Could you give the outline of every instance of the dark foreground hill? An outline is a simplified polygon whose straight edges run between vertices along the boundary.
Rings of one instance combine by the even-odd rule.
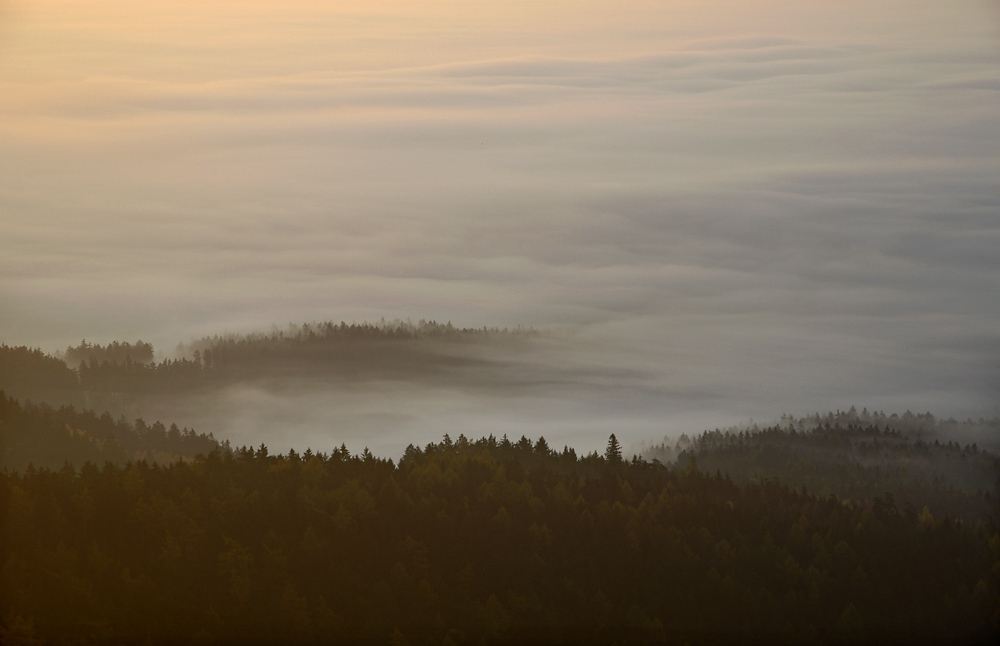
[[[880,498],[866,504],[795,491],[773,481],[737,483],[728,478],[638,461],[623,462],[615,449],[579,459],[570,448],[555,453],[544,442],[459,439],[407,450],[399,464],[339,449],[331,454],[270,455],[265,447],[223,452],[165,466],[145,462],[0,474],[3,533],[0,608],[3,643],[101,644],[192,643],[615,643],[993,643],[1000,634],[1000,537],[994,524],[917,517]]]

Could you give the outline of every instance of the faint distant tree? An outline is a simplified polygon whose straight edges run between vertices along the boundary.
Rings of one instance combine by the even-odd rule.
[[[622,453],[621,446],[614,433],[612,433],[609,438],[608,444],[604,456],[608,462],[619,463],[622,461]]]

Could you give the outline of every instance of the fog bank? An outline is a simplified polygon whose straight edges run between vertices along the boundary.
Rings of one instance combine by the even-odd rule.
[[[1000,391],[1000,186],[1000,9],[995,2],[923,0],[821,3],[722,0],[666,3],[527,2],[215,3],[44,0],[0,5],[0,339],[60,351],[70,344],[143,338],[162,351],[201,336],[313,320],[437,319],[463,326],[533,325],[553,334],[545,350],[503,366],[502,374],[543,376],[528,389],[458,387],[408,380],[337,391],[318,384],[230,390],[214,406],[227,421],[218,435],[297,446],[327,442],[327,429],[354,445],[386,446],[438,439],[443,432],[544,435],[553,443],[597,447],[611,430],[629,439],[854,406],[962,417],[994,413]]]

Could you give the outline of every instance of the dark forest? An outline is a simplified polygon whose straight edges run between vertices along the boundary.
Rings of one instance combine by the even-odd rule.
[[[236,379],[307,364],[334,371],[339,358],[372,350],[374,371],[388,367],[398,342],[402,364],[419,354],[447,360],[424,344],[431,337],[445,342],[476,343],[514,333],[423,325],[414,329],[328,325],[290,335],[203,340],[186,349],[193,356],[156,363],[144,343],[68,348],[63,361],[27,347],[0,347],[0,519],[0,642],[5,644],[484,643],[993,643],[1000,632],[999,458],[990,449],[948,438],[974,436],[997,423],[854,411],[782,420],[779,425],[707,432],[648,447],[641,456],[627,456],[613,432],[602,455],[549,446],[544,437],[450,437],[422,446],[408,445],[396,461],[353,447],[273,453],[266,444],[235,447],[227,440],[165,422],[112,415],[103,397],[155,396],[161,389],[190,388],[193,380]]]

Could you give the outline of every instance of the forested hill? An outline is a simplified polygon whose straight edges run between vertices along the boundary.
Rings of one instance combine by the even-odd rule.
[[[114,341],[106,345],[83,343],[66,349],[59,359],[32,348],[0,346],[0,388],[17,399],[88,408],[134,418],[171,407],[174,398],[248,382],[319,378],[352,382],[385,379],[418,379],[422,382],[465,383],[470,369],[500,377],[496,371],[481,370],[495,365],[497,354],[490,349],[539,336],[531,328],[461,328],[425,320],[415,324],[397,321],[355,324],[326,322],[292,326],[265,334],[210,336],[176,348],[178,357],[155,362],[153,345],[139,341],[134,343]]]
[[[46,354],[39,349],[34,349],[21,346],[9,346],[0,344],[0,390],[5,391],[7,395],[20,400],[31,400],[37,402],[45,402],[55,406],[68,405],[80,406],[84,404],[84,397],[78,374],[59,359]]]
[[[740,483],[775,479],[786,485],[823,496],[833,495],[846,500],[870,500],[887,493],[908,513],[946,515],[973,521],[1000,516],[1000,460],[996,453],[983,450],[976,443],[961,445],[948,437],[965,435],[989,438],[989,434],[1000,434],[1000,421],[938,422],[931,416],[873,414],[864,421],[860,415],[852,412],[785,421],[785,426],[706,432],[692,440],[686,436],[645,449],[642,456],[684,469],[693,459],[702,470],[723,473]]]
[[[213,366],[216,361],[226,362],[244,356],[254,357],[275,352],[298,355],[303,345],[314,350],[321,347],[360,343],[424,340],[451,341],[473,341],[538,336],[537,330],[520,326],[513,328],[462,328],[433,321],[422,320],[417,323],[396,320],[388,322],[384,321],[377,323],[350,323],[329,321],[288,326],[284,331],[275,327],[269,333],[229,334],[206,337],[178,347],[177,352],[181,358],[194,358],[194,353],[210,353],[205,362]]]
[[[529,328],[461,328],[433,321],[348,324],[328,322],[289,326],[287,330],[275,330],[267,334],[231,335],[207,337],[178,347],[179,357],[199,363],[209,371],[207,377],[215,379],[252,379],[260,376],[325,374],[354,379],[419,376],[425,380],[441,373],[487,363],[474,352],[476,344],[509,341],[537,336],[537,332]]]
[[[552,451],[545,442],[459,439],[407,450],[399,464],[339,449],[330,454],[271,454],[262,446],[159,467],[145,462],[0,475],[6,557],[0,563],[0,641],[42,639],[54,644],[290,643],[709,643],[997,643],[1000,600],[1000,538],[994,525],[922,518],[902,512],[887,499],[852,503],[793,490],[775,482],[737,483],[729,478],[638,461],[624,462],[614,449],[580,458],[571,450]]]
[[[55,409],[45,404],[21,403],[0,391],[0,470],[23,471],[29,467],[59,469],[68,463],[79,467],[88,462],[99,465],[109,462],[119,464],[134,460],[165,462],[207,454],[214,450],[228,450],[228,443],[221,444],[210,434],[203,434],[171,424],[169,428],[159,421],[148,425],[142,418],[130,423],[123,418],[114,419],[106,412],[98,415],[92,411],[79,412],[73,407],[65,406]]]
[[[348,376],[351,370],[455,370],[481,359],[465,350],[520,335],[429,327],[408,336],[407,330],[332,326],[253,338],[214,339],[184,358],[156,363],[133,359],[131,343],[124,361],[90,357],[75,370],[35,349],[0,347],[0,403],[0,644],[493,643],[995,643],[1000,636],[1000,537],[995,509],[997,458],[979,446],[940,439],[945,433],[982,433],[992,422],[940,422],[929,416],[835,413],[768,428],[709,433],[652,448],[645,460],[624,461],[613,435],[605,455],[552,450],[544,440],[466,439],[407,448],[398,464],[363,452],[271,454],[266,447],[233,449],[210,435],[79,407],[141,401],[173,393],[179,403],[195,390],[305,364]]]

